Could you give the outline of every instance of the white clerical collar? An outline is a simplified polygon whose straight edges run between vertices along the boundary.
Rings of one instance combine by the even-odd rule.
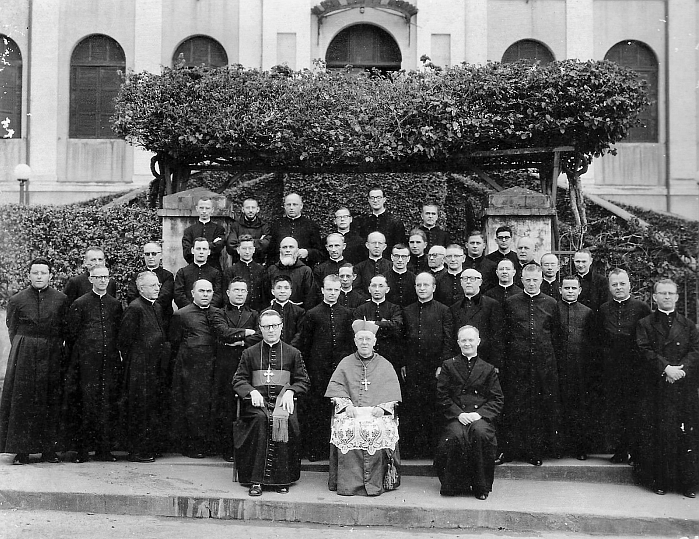
[[[283,308],[290,300],[287,300],[282,303],[275,299],[272,301]]]
[[[200,223],[205,224],[209,223],[211,220],[210,216],[208,219],[204,220],[200,217],[199,220]]]
[[[534,295],[530,294],[525,290],[524,289],[524,293],[530,297],[531,298],[533,298],[541,294],[540,290],[537,294]]]
[[[430,268],[430,269],[433,273],[437,273],[443,271],[445,267],[443,263],[439,268]]]
[[[506,256],[511,252],[512,252],[511,249],[506,250],[508,251],[503,251],[499,249],[498,250],[498,251],[501,255]]]
[[[342,262],[344,259],[344,257],[340,257],[340,258],[335,260],[333,259],[329,259],[329,261],[334,263],[337,264],[342,263]]]
[[[378,212],[372,210],[372,214],[375,216],[379,216],[386,212],[386,210],[385,208]]]
[[[207,264],[207,262],[201,263],[194,261],[193,263],[201,268],[202,267]]]
[[[452,270],[447,269],[447,273],[454,276],[459,275],[460,275],[463,270],[464,269],[460,269],[455,272],[450,271]]]
[[[369,256],[369,260],[373,261],[374,262],[380,261],[383,257],[379,256],[380,257],[375,258],[371,256]]]
[[[433,296],[428,299],[424,300],[418,298],[419,303],[424,304],[428,303],[432,301],[433,301]]]
[[[291,217],[287,215],[286,217],[291,220],[295,220],[301,217],[301,215],[299,215],[295,217]]]
[[[551,280],[547,279],[544,276],[544,281],[546,281],[548,283],[552,283],[556,282],[556,278],[555,277],[552,279]]]
[[[379,301],[377,301],[372,298],[372,302],[378,305],[382,304],[385,300],[385,297]]]
[[[331,307],[337,304],[337,302],[330,303],[325,300],[323,300],[323,303],[330,307]]]
[[[211,306],[210,305],[204,306],[200,305],[195,302],[192,303],[198,307],[198,308],[203,309],[207,309]]]
[[[423,227],[428,230],[432,230],[436,225],[429,226],[423,223]]]
[[[578,272],[578,274],[580,278],[584,278],[589,272],[589,270],[583,274]]]
[[[508,288],[514,285],[514,283],[512,282],[506,285],[501,284],[503,283],[497,283],[503,288]]]
[[[619,300],[615,298],[613,298],[614,301],[620,304],[626,302],[631,297],[630,295],[625,298],[621,300]]]
[[[658,307],[658,311],[664,314],[669,316],[670,315],[675,312],[675,309],[673,309],[669,311],[665,311],[659,308]]]
[[[147,298],[146,297],[141,295],[142,298],[147,301],[151,303],[151,305],[155,303],[156,300],[154,300]]]
[[[96,292],[93,288],[93,293],[99,297],[101,298],[107,294],[107,292],[100,293]]]
[[[571,305],[578,302],[576,301],[578,300],[573,301],[569,301],[562,298],[562,301],[569,305]]]
[[[266,342],[268,341],[262,341],[270,347],[272,347],[279,343],[282,340],[280,339],[279,339],[272,343]]]
[[[352,292],[353,288],[351,286],[350,288],[346,290],[341,288],[341,292],[344,292],[342,293],[348,294]]]
[[[153,268],[147,267],[146,270],[151,272],[154,273],[155,273],[155,271],[159,268],[157,267]]]
[[[246,261],[242,259],[240,259],[240,261],[247,265],[250,265],[253,261],[252,259],[248,261]]]
[[[394,266],[392,269],[394,273],[399,274],[399,275],[402,274],[407,273],[407,268],[405,268],[401,271],[398,271]]]

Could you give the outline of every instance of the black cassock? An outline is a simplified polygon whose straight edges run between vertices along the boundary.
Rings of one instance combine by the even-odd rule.
[[[504,391],[507,402],[504,414],[503,432],[506,436],[507,451],[515,458],[541,458],[547,449],[556,452],[556,433],[560,416],[558,371],[553,342],[553,335],[558,322],[556,313],[557,303],[553,298],[541,293],[533,297],[524,292],[506,300],[504,308],[506,343],[506,352],[502,372]]]
[[[273,411],[278,397],[284,386],[283,379],[288,375],[288,387],[296,396],[304,395],[310,389],[310,381],[300,352],[295,348],[281,341],[271,346],[263,341],[245,350],[233,380],[233,388],[243,401],[239,430],[235,432],[236,460],[240,484],[258,483],[264,485],[285,486],[300,479],[300,432],[297,409],[288,417],[288,442],[273,441],[272,437]],[[264,407],[252,407],[250,394],[254,389],[258,390],[264,399]]]
[[[162,314],[162,306],[156,301],[152,302],[140,296],[131,302],[124,312],[119,334],[118,344],[124,363],[123,400],[123,419],[126,447],[131,453],[148,455],[165,450],[164,439],[167,435],[166,381],[168,377],[170,356],[170,345],[168,341]]]
[[[593,343],[594,315],[591,309],[578,302],[569,303],[562,300],[558,302],[557,309],[559,323],[554,338],[558,371],[561,409],[561,428],[566,449],[576,455],[590,452],[592,448],[589,433],[589,390],[590,374],[593,368],[590,350]]]
[[[9,298],[6,319],[11,345],[0,406],[0,452],[17,453],[54,452],[57,441],[61,406],[62,364],[64,357],[64,327],[68,301],[66,296],[52,288],[46,288],[40,291],[30,286]]]
[[[66,382],[66,396],[65,401],[67,422],[66,431],[70,446],[79,451],[91,451],[106,452],[115,448],[118,436],[117,426],[119,413],[118,404],[122,367],[117,342],[122,313],[121,302],[107,294],[100,297],[92,291],[75,300],[69,310],[67,322],[71,348],[71,353]]]
[[[470,360],[460,355],[444,362],[437,381],[437,405],[446,424],[440,438],[434,462],[434,466],[441,482],[441,493],[452,494],[465,493],[471,488],[478,493],[486,493],[492,490],[497,443],[495,422],[505,403],[495,367],[477,357]],[[462,425],[458,419],[460,413],[478,412],[482,418],[468,425]]]
[[[216,346],[216,340],[207,320],[207,309],[202,308],[193,303],[177,311],[173,316],[169,332],[171,344],[176,354],[173,371],[172,404],[172,417],[175,436],[180,445],[179,450],[184,453],[205,453],[210,450],[213,443],[212,436],[214,369]]]
[[[695,488],[699,479],[699,396],[697,392],[699,373],[699,334],[695,323],[676,312],[671,324],[667,324],[667,315],[657,311],[637,323],[637,342],[650,376],[645,386],[647,390],[642,399],[643,415],[648,421],[642,432],[639,455],[637,461],[641,481],[652,484],[656,488],[684,491]],[[667,365],[683,365],[686,376],[671,384],[665,380],[663,373]]]

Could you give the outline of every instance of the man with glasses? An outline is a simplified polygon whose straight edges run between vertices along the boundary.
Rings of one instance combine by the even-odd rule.
[[[95,460],[114,462],[117,458],[111,453],[118,441],[114,439],[115,427],[118,423],[118,407],[119,389],[122,373],[121,359],[117,346],[118,335],[123,312],[121,302],[109,295],[107,290],[110,279],[108,268],[102,265],[91,268],[89,277],[93,290],[74,301],[69,310],[67,318],[68,340],[72,351],[66,375],[66,408],[69,412],[66,431],[69,437],[69,446],[77,451],[76,463],[88,461],[88,451],[95,450]]]
[[[267,310],[260,314],[259,325],[263,341],[244,350],[233,381],[233,389],[242,400],[242,413],[235,426],[236,458],[239,483],[249,486],[249,496],[261,496],[264,487],[272,488],[282,494],[288,493],[290,484],[300,479],[300,431],[295,396],[306,394],[310,388],[310,381],[300,351],[281,341],[282,321],[277,311]]]
[[[516,267],[517,261],[517,256],[516,252],[512,250],[513,238],[513,233],[511,227],[505,225],[497,227],[495,238],[498,248],[487,255],[487,258],[497,264],[502,259],[506,258],[512,261],[514,267]]]
[[[284,216],[272,223],[270,231],[271,239],[268,254],[268,266],[279,260],[282,240],[289,237],[296,239],[298,251],[298,258],[309,267],[313,267],[323,259],[323,248],[318,225],[306,216],[302,215],[303,207],[303,202],[300,196],[294,192],[284,197]]]
[[[365,246],[365,238],[361,237],[354,228],[351,227],[353,220],[350,210],[345,207],[341,207],[335,213],[335,217],[334,221],[336,226],[336,232],[343,236],[346,247],[343,253],[344,258],[352,264],[356,264],[366,259],[367,253]]]
[[[391,259],[392,263],[391,269],[383,274],[386,278],[389,291],[385,298],[390,302],[403,307],[415,302],[417,298],[415,290],[415,274],[406,268],[410,259],[410,251],[404,244],[397,244],[392,249]]]
[[[170,347],[166,328],[163,321],[162,308],[158,301],[161,285],[158,277],[154,272],[147,270],[138,274],[135,281],[140,296],[134,299],[125,310],[119,333],[118,346],[123,358],[125,375],[123,383],[124,413],[126,448],[130,452],[129,459],[133,462],[146,463],[155,461],[155,456],[163,451],[167,430],[166,405],[167,400],[166,385],[169,378]]]
[[[662,495],[669,490],[680,491],[686,498],[695,498],[699,474],[697,455],[699,448],[699,397],[697,391],[697,370],[699,366],[699,333],[694,323],[676,311],[676,305],[679,298],[677,284],[668,278],[655,282],[652,296],[657,305],[657,310],[639,321],[636,336],[637,342],[649,377],[637,388],[643,397],[644,421],[641,438],[645,445],[641,448],[638,463],[641,479],[650,485],[656,494]]]
[[[455,335],[462,326],[469,325],[478,329],[480,336],[480,342],[479,353],[480,357],[497,368],[502,367],[502,357],[501,334],[503,327],[503,314],[501,305],[495,300],[482,294],[481,285],[483,281],[481,273],[474,269],[465,269],[461,274],[460,282],[465,296],[450,307],[453,325],[451,334]],[[451,342],[453,353],[459,352],[458,343]]]
[[[174,298],[174,278],[173,274],[161,266],[162,256],[162,248],[158,243],[150,242],[143,245],[143,258],[145,263],[145,267],[143,271],[148,271],[154,274],[157,278],[160,285],[158,296],[155,301],[161,307],[162,313],[162,319],[166,326],[166,330],[173,313],[173,309],[172,302]],[[137,285],[137,277],[142,272],[135,272],[131,277],[127,286],[127,303],[130,304],[135,300],[142,296]]]
[[[93,290],[93,285],[89,278],[89,273],[92,268],[98,266],[103,266],[105,263],[105,254],[102,248],[97,246],[91,246],[86,249],[83,262],[83,267],[85,271],[81,274],[70,278],[66,283],[63,292],[68,298],[68,305],[70,305],[79,297]],[[107,285],[106,293],[113,297],[116,297],[116,283],[112,278]]]
[[[449,307],[463,298],[463,290],[461,284],[461,274],[463,270],[463,264],[465,257],[463,249],[460,245],[454,244],[447,247],[445,257],[447,271],[437,279],[437,285],[435,295],[435,299],[441,303]]]
[[[352,311],[365,302],[368,298],[368,293],[360,290],[354,287],[354,283],[356,276],[353,265],[349,263],[345,263],[339,268],[338,275],[340,280],[341,288],[338,303]]]
[[[423,231],[426,236],[427,250],[433,246],[441,246],[445,248],[451,243],[450,238],[448,233],[442,229],[436,224],[439,217],[439,209],[438,205],[431,203],[427,203],[422,206],[421,218],[422,222],[417,228]]]
[[[383,233],[387,245],[392,246],[399,243],[406,244],[406,234],[405,227],[401,220],[385,209],[385,205],[387,200],[382,189],[376,188],[369,191],[368,200],[371,212],[357,218],[359,235],[368,239],[369,234],[377,231]],[[384,252],[383,257],[388,258],[389,253]]]
[[[446,248],[440,245],[435,245],[429,249],[427,256],[428,258],[428,267],[430,272],[438,279],[442,274],[446,273],[447,269],[445,265]]]

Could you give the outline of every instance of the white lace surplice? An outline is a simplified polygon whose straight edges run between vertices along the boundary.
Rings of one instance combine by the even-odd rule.
[[[370,455],[374,455],[377,450],[384,449],[394,450],[398,439],[398,420],[392,415],[384,415],[377,418],[372,416],[371,412],[374,407],[355,407],[356,417],[352,418],[348,417],[344,411],[333,416],[330,442],[337,447],[342,454],[346,454],[351,450],[358,449],[367,451]],[[339,407],[341,403],[337,402],[335,407]]]

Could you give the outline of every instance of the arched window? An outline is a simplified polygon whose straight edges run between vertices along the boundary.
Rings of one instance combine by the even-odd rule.
[[[22,102],[22,60],[19,48],[15,42],[7,36],[0,34],[0,138],[21,138]]]
[[[520,60],[529,60],[533,62],[537,61],[543,64],[552,63],[555,59],[552,53],[548,47],[540,42],[533,40],[520,40],[509,47],[502,56],[502,63],[511,63]]]
[[[206,36],[195,36],[187,39],[180,44],[173,55],[173,65],[177,65],[181,54],[184,59],[186,66],[196,66],[203,65],[211,67],[222,67],[228,65],[228,59],[224,48],[218,41]]]
[[[342,68],[349,64],[357,68],[368,69],[375,68],[385,71],[395,71],[400,69],[402,58],[399,46],[390,34],[376,26],[367,24],[358,24],[344,29],[335,36],[328,47],[325,58],[327,67],[332,68]]]
[[[69,137],[74,138],[116,138],[116,134],[110,129],[110,118],[114,112],[113,101],[119,90],[121,82],[120,72],[125,71],[125,57],[122,47],[113,39],[104,35],[92,35],[82,40],[74,50],[71,59],[70,100],[70,118]]]
[[[658,61],[653,51],[642,42],[630,40],[618,43],[609,50],[605,56],[605,60],[612,61],[636,71],[640,78],[644,79],[647,84],[648,97],[651,104],[639,116],[643,124],[631,129],[628,136],[622,142],[658,142]]]

